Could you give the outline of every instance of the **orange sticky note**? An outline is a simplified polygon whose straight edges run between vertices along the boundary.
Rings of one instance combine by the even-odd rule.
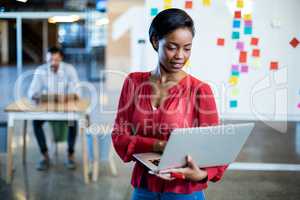
[[[193,2],[189,0],[190,1],[186,1],[185,4],[185,8],[188,9],[192,9],[193,5]]]
[[[218,38],[217,41],[217,45],[220,46],[224,46],[225,41],[224,38]]]
[[[278,62],[276,61],[272,61],[270,64],[270,69],[273,70],[278,70]]]
[[[252,56],[255,57],[259,57],[260,55],[260,50],[258,49],[253,49],[252,52]]]
[[[246,63],[247,61],[247,52],[245,51],[240,51],[239,62],[242,63]]]
[[[258,45],[259,39],[260,38],[252,37],[251,40],[250,44],[256,46]]]

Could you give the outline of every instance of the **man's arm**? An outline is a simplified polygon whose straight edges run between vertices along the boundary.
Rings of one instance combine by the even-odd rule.
[[[37,69],[34,73],[34,75],[28,91],[28,93],[27,95],[30,100],[38,101],[42,92],[43,85],[42,78],[43,75],[41,70]]]

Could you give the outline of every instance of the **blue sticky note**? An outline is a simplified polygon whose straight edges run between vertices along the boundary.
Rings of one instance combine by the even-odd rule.
[[[247,35],[251,35],[252,33],[252,27],[244,27],[244,34]]]
[[[238,104],[237,100],[231,100],[230,103],[230,108],[237,108]]]
[[[240,37],[240,33],[235,31],[233,32],[232,33],[232,39],[239,39]]]
[[[240,28],[240,24],[241,24],[240,20],[234,20],[233,23],[233,28]]]
[[[151,8],[151,16],[156,16],[158,13],[158,8]]]

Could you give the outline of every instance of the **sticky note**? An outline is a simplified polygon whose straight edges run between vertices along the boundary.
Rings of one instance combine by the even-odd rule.
[[[242,65],[241,68],[241,72],[244,73],[248,73],[249,67],[248,69],[248,65]]]
[[[235,88],[232,88],[231,92],[231,96],[234,97],[238,96],[240,92],[238,88],[234,87]]]
[[[247,52],[246,51],[242,51],[240,52],[239,61],[241,63],[246,63],[247,61]]]
[[[252,56],[255,57],[260,57],[260,50],[258,49],[253,49],[252,52]]]
[[[217,45],[220,46],[224,46],[225,42],[224,38],[218,38],[217,41]]]
[[[237,65],[232,65],[231,71],[239,71],[239,66]]]
[[[300,43],[298,39],[294,37],[290,42],[289,42],[292,47],[295,48],[300,44],[298,43]]]
[[[202,2],[203,6],[207,6],[207,7],[211,5],[211,0],[202,0]]]
[[[243,20],[252,20],[252,15],[250,14],[244,14],[243,18],[245,19]]]
[[[240,20],[234,20],[233,23],[233,28],[240,28]]]
[[[172,5],[168,4],[165,4],[164,7],[164,9],[168,9],[172,8]]]
[[[186,67],[190,67],[191,65],[190,59],[189,61],[188,59],[184,65]]]
[[[244,20],[244,26],[247,27],[252,27],[252,20]]]
[[[298,103],[297,107],[300,109],[300,103]]]
[[[259,58],[254,58],[252,63],[252,67],[256,69],[259,69],[261,67],[261,63]]]
[[[235,31],[233,32],[232,33],[232,39],[239,39],[240,37],[240,33]]]
[[[237,100],[230,100],[230,108],[237,108],[238,104]]]
[[[237,0],[236,7],[239,8],[243,8],[244,6],[244,1],[242,0]]]
[[[188,9],[192,9],[193,7],[193,2],[189,0],[190,1],[185,1],[185,8]]]
[[[174,0],[164,0],[164,9],[168,9],[172,8],[172,1]]]
[[[156,16],[158,13],[158,8],[151,8],[151,12],[150,10],[151,14],[151,16]]]
[[[236,76],[231,76],[229,80],[229,83],[232,85],[236,85],[238,82],[239,78]]]
[[[235,11],[234,14],[234,18],[239,19],[241,18],[241,11]]]
[[[260,38],[252,37],[251,40],[250,44],[256,46],[258,45],[259,39]]]
[[[244,49],[244,42],[240,41],[239,40],[236,44],[236,49],[237,49],[241,51],[245,50]]]
[[[270,69],[273,70],[278,70],[278,62],[276,61],[271,61],[270,65]]]
[[[252,27],[244,27],[244,34],[247,35],[251,35],[252,33]]]
[[[234,76],[239,77],[239,71],[232,71],[231,75]]]

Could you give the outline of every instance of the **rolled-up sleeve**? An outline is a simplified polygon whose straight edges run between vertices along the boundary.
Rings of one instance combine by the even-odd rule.
[[[128,162],[133,159],[132,155],[135,153],[151,152],[153,150],[153,146],[156,140],[155,138],[145,137],[133,134],[133,128],[132,124],[131,119],[134,109],[134,102],[135,84],[133,78],[129,76],[125,79],[119,100],[119,103],[116,117],[112,133],[112,139],[114,147],[116,151],[120,157],[124,162]]]
[[[214,96],[212,91],[209,85],[204,83],[201,83],[198,88],[197,94],[197,98],[196,102],[197,102],[196,108],[197,108],[198,125],[201,126],[212,126],[217,125],[220,123],[217,109]],[[204,169],[207,171],[207,181],[210,181],[215,182],[221,179],[228,165],[222,165],[224,166],[208,167]]]

